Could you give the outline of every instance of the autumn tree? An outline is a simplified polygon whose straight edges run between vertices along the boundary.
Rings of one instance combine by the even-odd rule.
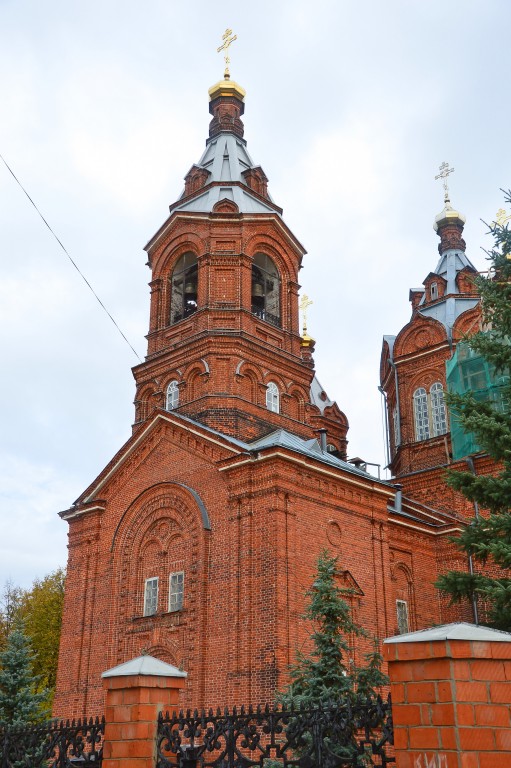
[[[7,581],[0,602],[0,648],[5,647],[8,638],[14,627],[22,623],[33,652],[31,659],[32,671],[37,681],[37,691],[46,691],[48,698],[47,703],[50,707],[56,682],[65,580],[65,571],[61,568],[40,579],[35,579],[30,589],[24,590]]]
[[[496,223],[489,227],[494,240],[494,246],[488,254],[490,265],[490,277],[475,280],[480,291],[483,320],[488,330],[476,334],[466,339],[470,349],[484,358],[492,367],[502,383],[498,402],[481,402],[470,391],[463,395],[448,394],[448,402],[453,418],[458,419],[465,431],[473,433],[480,448],[494,459],[498,469],[494,475],[476,475],[470,472],[453,471],[448,474],[448,484],[487,511],[465,528],[456,541],[460,549],[483,566],[492,566],[486,573],[452,571],[438,578],[437,587],[451,597],[451,603],[482,598],[489,607],[487,619],[490,626],[511,631],[511,481],[511,384],[509,376],[511,369],[511,234],[508,224]],[[511,202],[511,192],[506,192],[506,202]]]

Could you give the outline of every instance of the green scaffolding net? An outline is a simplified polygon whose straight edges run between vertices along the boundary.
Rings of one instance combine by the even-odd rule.
[[[504,407],[503,396],[503,389],[509,382],[509,376],[503,375],[496,375],[494,366],[489,363],[479,354],[470,349],[466,342],[459,342],[452,358],[446,361],[446,378],[448,391],[458,394],[472,393],[476,400],[480,402],[491,402],[497,411],[502,411]],[[455,412],[449,408],[451,439],[452,445],[453,459],[457,460],[481,450],[473,433],[465,431],[460,424]]]

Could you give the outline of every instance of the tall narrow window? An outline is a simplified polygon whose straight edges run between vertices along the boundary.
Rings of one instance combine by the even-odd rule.
[[[254,256],[252,268],[252,313],[264,320],[280,328],[280,280],[278,271],[274,263],[270,257],[265,254],[258,253]]]
[[[397,619],[398,631],[399,634],[405,634],[409,632],[408,607],[408,603],[404,600],[396,600]]]
[[[166,393],[166,410],[172,410],[178,407],[179,401],[179,391],[178,384],[177,380],[172,380],[168,385]]]
[[[170,320],[171,324],[178,322],[194,313],[197,309],[198,272],[197,257],[192,253],[185,253],[177,262],[172,273],[171,286],[171,303]]]
[[[157,612],[158,600],[158,577],[153,577],[145,580],[144,603],[144,616],[149,616],[153,615]]]
[[[273,382],[269,382],[266,392],[266,406],[269,410],[274,412],[279,413],[279,391],[277,385]]]
[[[416,440],[419,441],[429,439],[430,435],[429,416],[428,397],[425,388],[421,387],[415,390],[413,397]]]
[[[169,612],[179,611],[183,608],[184,588],[184,571],[171,573],[169,579]]]
[[[443,385],[439,382],[435,382],[430,389],[430,390],[432,425],[433,436],[445,434],[448,431],[446,407],[444,397]]]

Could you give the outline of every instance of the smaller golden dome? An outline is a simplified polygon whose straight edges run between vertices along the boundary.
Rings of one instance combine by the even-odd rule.
[[[243,102],[246,92],[239,84],[234,81],[230,80],[230,78],[227,74],[224,78],[210,88],[208,92],[211,101],[219,97],[233,97],[237,98]]]
[[[435,217],[433,227],[436,233],[441,228],[447,225],[459,223],[463,227],[466,222],[466,217],[461,213],[452,208],[449,200],[446,200],[444,209]]]

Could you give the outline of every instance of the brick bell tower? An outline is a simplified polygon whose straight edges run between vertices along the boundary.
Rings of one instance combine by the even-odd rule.
[[[147,359],[133,369],[136,384],[135,417],[131,437],[69,509],[59,514],[69,525],[68,566],[54,715],[68,718],[102,710],[103,702],[102,671],[146,653],[187,671],[182,703],[189,707],[272,701],[296,653],[309,639],[302,617],[305,590],[312,581],[319,553],[327,547],[336,552],[345,536],[341,577],[355,589],[354,605],[365,624],[385,633],[393,611],[386,590],[360,606],[362,594],[373,595],[375,583],[387,567],[387,503],[394,490],[346,461],[348,419],[323,390],[314,373],[314,339],[299,330],[298,275],[304,251],[268,192],[266,174],[249,156],[243,134],[244,90],[227,76],[209,90],[211,119],[204,155],[186,174],[184,193],[170,208],[170,215],[146,247],[151,275],[150,316]]]
[[[299,336],[298,275],[305,250],[282,219],[282,210],[274,203],[268,191],[268,179],[260,166],[254,164],[247,150],[242,119],[245,91],[227,75],[209,90],[211,119],[205,153],[186,175],[184,192],[178,201],[171,205],[169,218],[145,247],[152,274],[148,354],[145,362],[133,369],[137,387],[135,432],[158,407],[175,411],[207,426],[242,440],[258,439],[280,427],[309,439],[321,428],[327,429],[329,449],[345,459],[348,422],[336,405],[329,400],[315,378],[309,339]]]

